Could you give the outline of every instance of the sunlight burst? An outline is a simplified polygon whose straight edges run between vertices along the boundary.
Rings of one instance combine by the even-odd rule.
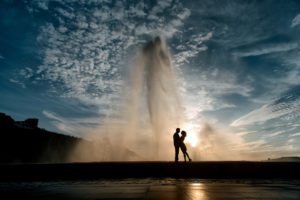
[[[198,138],[196,134],[192,132],[190,134],[189,132],[186,138],[186,141],[190,144],[191,144],[192,147],[195,147],[197,144],[199,139]]]

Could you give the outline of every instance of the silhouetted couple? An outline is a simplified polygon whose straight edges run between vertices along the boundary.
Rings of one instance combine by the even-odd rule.
[[[179,147],[180,148],[184,156],[184,159],[186,163],[186,155],[188,158],[190,163],[192,160],[189,156],[187,152],[187,149],[185,143],[184,145],[184,140],[186,136],[186,132],[185,131],[181,131],[181,137],[179,136],[180,128],[177,128],[175,134],[174,132],[173,138],[175,150],[175,162],[178,162]]]

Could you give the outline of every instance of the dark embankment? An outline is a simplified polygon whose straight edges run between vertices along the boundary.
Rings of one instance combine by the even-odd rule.
[[[166,177],[189,178],[202,178],[225,179],[300,179],[299,168],[300,170],[300,162],[242,162],[200,162],[186,163],[160,162],[115,162],[93,163],[74,163],[52,164],[0,164],[0,181],[7,181],[42,180],[75,180],[109,178],[138,178],[155,177],[159,178]]]
[[[122,147],[114,148],[108,140],[87,140],[82,138],[65,135],[45,130],[38,127],[38,119],[33,118],[22,121],[16,121],[9,116],[3,113],[0,113],[0,163],[54,163],[77,162],[88,162],[108,160],[116,159],[120,160],[125,158],[135,160],[140,159],[140,156],[126,147]],[[122,153],[119,152],[120,148]]]
[[[78,142],[82,142],[83,139],[56,133],[48,131],[44,129],[38,128],[38,119],[28,119],[24,121],[17,121],[13,120],[10,116],[0,113],[0,125],[1,133],[0,138],[0,163],[41,163],[45,162],[49,163],[54,162],[66,162],[70,152]],[[83,141],[87,143],[89,141]]]

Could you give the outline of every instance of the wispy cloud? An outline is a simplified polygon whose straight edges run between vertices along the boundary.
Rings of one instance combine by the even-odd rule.
[[[294,28],[294,27],[299,25],[300,23],[300,14],[297,14],[293,19],[291,23],[291,27]]]
[[[200,52],[205,51],[207,50],[207,46],[203,44],[204,42],[209,40],[212,38],[213,34],[213,32],[209,32],[205,34],[201,33],[197,35],[192,35],[184,44],[180,44],[175,47],[179,52],[177,53],[173,56],[174,60],[174,62],[178,65],[182,65],[185,63],[189,63],[189,59],[196,56]]]
[[[296,113],[300,111],[300,100],[298,96],[296,95],[287,95],[281,99],[273,102],[269,104],[264,105],[261,107],[252,111],[231,123],[231,126],[236,126],[234,127],[240,126],[251,125],[255,123],[263,123],[271,119],[273,119],[289,114],[294,113],[292,112]]]
[[[233,55],[240,57],[256,56],[268,54],[288,51],[298,48],[298,44],[296,43],[281,43],[279,44],[263,45],[242,51],[233,52]]]
[[[199,118],[199,116],[204,116],[200,112],[209,111],[214,111],[226,108],[232,108],[236,107],[235,103],[224,101],[223,95],[234,94],[246,97],[249,97],[253,89],[251,85],[246,82],[242,84],[237,81],[238,75],[233,71],[229,72],[221,68],[217,68],[207,69],[205,65],[204,70],[199,69],[199,71],[192,69],[192,73],[187,76],[179,77],[179,82],[182,89],[182,94],[184,97],[184,105],[186,105],[187,113],[194,113],[195,118]]]
[[[249,142],[245,142],[245,143],[235,146],[234,148],[238,148],[242,150],[248,150],[248,151],[252,149],[252,151],[257,151],[257,149],[266,144],[266,141],[262,139],[258,140]]]
[[[26,85],[21,81],[11,78],[8,80],[12,83],[20,85],[22,88],[26,88]]]
[[[293,134],[289,136],[292,137],[300,136],[300,132],[296,133]]]
[[[83,136],[87,136],[88,134],[87,132],[95,127],[99,125],[99,118],[95,117],[73,118],[75,117],[68,118],[60,116],[56,113],[44,110],[42,112],[44,116],[45,116],[50,119],[52,124],[59,130],[65,133],[70,134],[81,137]],[[85,135],[82,134],[86,133],[85,134]]]

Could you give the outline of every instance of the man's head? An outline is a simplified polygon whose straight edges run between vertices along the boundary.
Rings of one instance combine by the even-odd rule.
[[[180,132],[180,128],[176,128],[176,133],[179,133]]]

